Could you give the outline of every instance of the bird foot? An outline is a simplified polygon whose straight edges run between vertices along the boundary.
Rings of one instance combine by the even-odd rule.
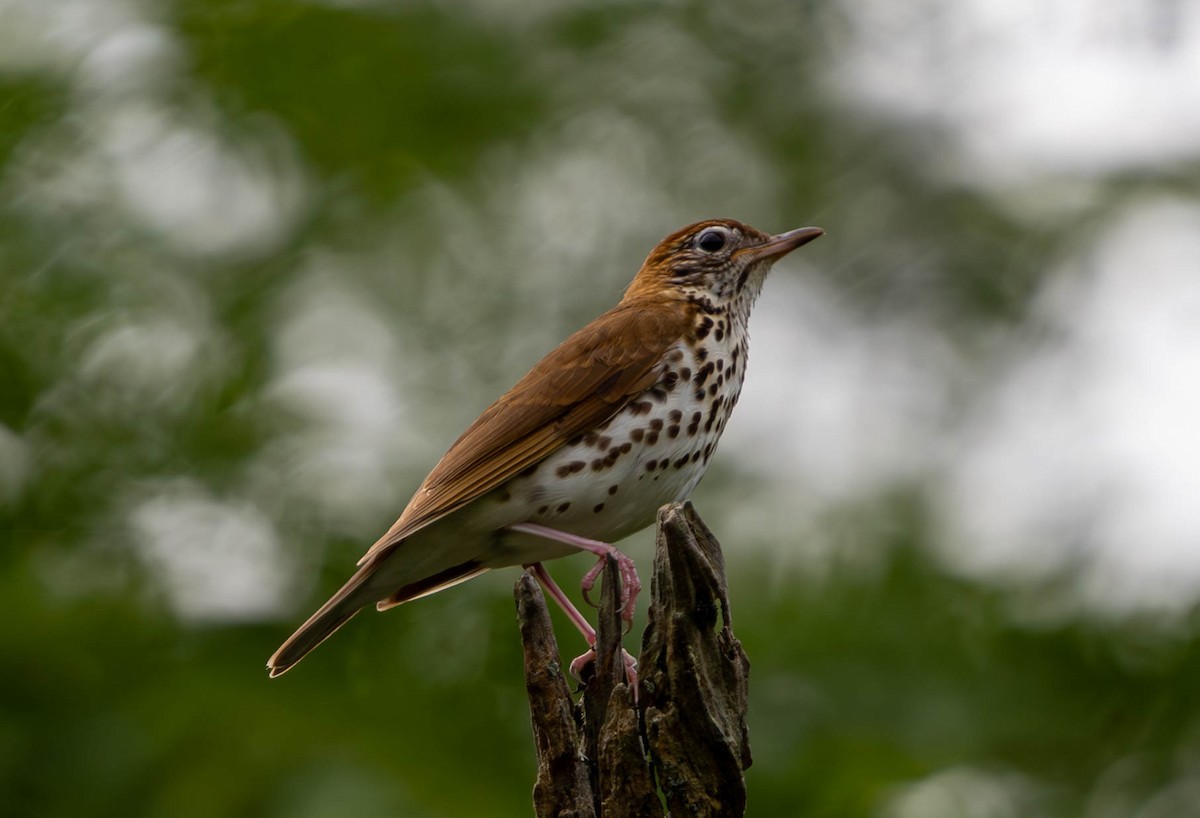
[[[594,607],[589,595],[610,556],[617,561],[621,582],[621,616],[626,633],[631,629],[637,596],[642,587],[633,560],[611,544],[593,540],[534,523],[520,523],[510,526],[509,530],[535,535],[566,544],[597,555],[600,560],[582,577],[581,586],[585,600]]]
[[[637,660],[625,650],[621,648],[621,654],[625,669],[626,680],[631,689],[634,702],[636,704],[638,696]],[[594,663],[597,657],[594,647],[572,660],[568,668],[571,675],[578,681],[583,682],[583,670],[590,664]]]
[[[611,545],[612,551],[604,554],[597,562],[583,577],[580,584],[584,600],[594,607],[600,607],[590,599],[590,593],[607,564],[607,560],[610,555],[616,560],[621,582],[621,602],[620,615],[625,627],[623,632],[628,633],[632,628],[637,596],[642,588],[633,560]]]

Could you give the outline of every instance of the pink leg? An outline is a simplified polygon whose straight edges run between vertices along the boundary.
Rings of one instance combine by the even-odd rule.
[[[589,646],[589,650],[572,660],[568,668],[571,675],[577,679],[581,678],[582,667],[595,660],[596,632],[552,578],[540,562],[525,566],[532,570],[535,577],[549,595],[555,601],[585,638]],[[632,691],[635,703],[637,699],[637,685],[636,660],[628,653],[622,649],[622,654],[626,669],[626,677]]]
[[[536,578],[543,588],[560,607],[583,636],[590,646],[594,646],[596,639],[596,633],[590,624],[569,599],[552,578],[541,563],[523,566],[532,570]]]
[[[521,523],[509,526],[509,530],[541,537],[566,544],[598,555],[601,560],[583,576],[581,587],[586,599],[603,569],[609,556],[616,559],[621,576],[622,592],[621,618],[631,628],[637,595],[642,588],[633,560],[610,544],[581,537],[534,523]]]

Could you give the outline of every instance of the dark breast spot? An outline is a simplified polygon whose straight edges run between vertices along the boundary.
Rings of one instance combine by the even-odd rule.
[[[573,461],[556,469],[556,475],[561,478],[565,477],[583,470],[587,465],[585,461]]]
[[[556,509],[558,513],[563,513],[570,509],[571,504],[570,500],[559,505]]]
[[[617,483],[608,487],[608,494],[613,495],[617,492],[619,487]]]
[[[653,404],[649,401],[640,401],[638,402],[634,402],[629,405],[629,410],[633,415],[638,416],[644,414],[648,414],[653,408]]]
[[[667,433],[670,438],[673,439],[677,438],[680,432],[680,428],[681,428],[679,424],[671,424],[667,429]]]
[[[718,396],[713,401],[711,405],[705,427],[705,431],[710,431],[713,425],[721,414],[720,410],[724,402],[724,396]]]
[[[707,337],[714,325],[713,319],[709,316],[705,316],[696,327],[695,332],[695,337],[701,340]]]
[[[641,442],[643,439],[646,431],[642,428],[634,428],[630,433],[630,440],[634,442]]]
[[[663,420],[660,418],[654,418],[649,421],[649,427],[651,431],[660,431],[664,424]]]
[[[599,504],[595,505],[593,509],[593,513],[599,513],[604,510],[605,504],[600,502]]]

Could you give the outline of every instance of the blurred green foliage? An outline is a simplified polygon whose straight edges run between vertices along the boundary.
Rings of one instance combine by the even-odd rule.
[[[265,456],[312,419],[269,386],[282,370],[289,299],[314,259],[329,253],[370,304],[407,331],[395,362],[416,360],[396,437],[420,440],[422,457],[394,465],[394,515],[436,454],[522,365],[495,365],[492,351],[538,331],[557,337],[610,304],[650,243],[691,216],[724,215],[727,198],[775,230],[810,221],[830,229],[819,262],[868,316],[910,299],[964,336],[1020,322],[1040,264],[1079,237],[1054,224],[1032,231],[987,197],[925,177],[905,159],[911,136],[847,116],[817,92],[821,54],[838,31],[836,11],[821,3],[754,6],[780,16],[772,36],[694,4],[582,5],[541,13],[434,4],[181,0],[164,6],[112,3],[117,19],[137,11],[172,44],[175,68],[106,98],[78,77],[104,68],[83,60],[0,75],[0,430],[21,442],[0,448],[0,598],[0,802],[11,816],[528,815],[534,768],[508,574],[492,576],[381,617],[366,613],[284,680],[268,681],[263,662],[294,625],[345,577],[353,560],[391,516],[328,514],[290,484],[304,476]],[[1042,618],[1043,589],[985,585],[947,576],[925,548],[919,498],[870,505],[842,524],[868,560],[836,559],[824,574],[776,563],[760,543],[727,541],[738,634],[751,656],[751,815],[880,816],[904,789],[948,769],[993,773],[1028,816],[1132,816],[1149,799],[1196,769],[1200,735],[1198,623]],[[282,135],[286,150],[252,155],[271,178],[294,161],[308,193],[279,241],[248,249],[186,249],[86,174],[55,176],[98,128],[93,108],[112,109],[133,99],[209,122],[230,145]],[[625,122],[677,163],[655,168],[644,186],[663,190],[674,208],[659,215],[634,204],[640,234],[612,235],[617,269],[567,268],[526,287],[506,267],[553,238],[533,230],[508,238],[500,216],[524,191],[503,168],[547,150],[546,135],[575,118]],[[250,494],[298,564],[289,603],[267,615],[188,617],[136,547],[130,516],[147,491],[182,476],[221,502]],[[172,387],[142,388],[142,373],[106,364],[96,345],[155,316],[201,327],[203,343],[183,356]],[[754,502],[761,485],[717,461],[696,502],[720,537],[729,504]],[[900,191],[904,205],[862,234],[856,214],[864,191]],[[437,293],[459,287],[486,294],[452,326],[437,323]],[[675,53],[700,54],[704,100],[671,73]],[[493,237],[458,266],[479,278],[453,278],[437,258],[463,252],[463,236]],[[753,162],[698,150],[732,137]],[[752,185],[763,167],[780,193],[758,202]],[[587,198],[567,180],[549,189],[566,199]],[[660,77],[640,73],[665,47]],[[979,816],[1016,814],[980,803]],[[511,315],[538,315],[536,331]],[[645,536],[632,549],[648,565]]]
[[[479,152],[493,142],[530,132],[542,116],[536,85],[523,73],[519,43],[468,19],[431,6],[380,6],[365,13],[280,1],[206,0],[179,4],[179,31],[191,42],[195,78],[215,91],[218,101],[230,114],[266,114],[281,121],[304,148],[305,156],[323,175],[351,177],[357,191],[383,197],[396,195],[420,173],[455,174],[469,168]]]

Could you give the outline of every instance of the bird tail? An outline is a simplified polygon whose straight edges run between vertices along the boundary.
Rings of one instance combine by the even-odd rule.
[[[364,563],[343,587],[287,639],[268,661],[267,666],[271,678],[282,675],[365,607],[374,603],[380,611],[427,596],[470,579],[489,570],[476,560],[471,560],[406,583],[396,575],[397,565],[384,565],[385,554],[380,554]],[[406,565],[403,569],[407,575],[414,569]],[[399,588],[389,593],[386,589],[396,588],[399,583]]]
[[[297,663],[306,655],[346,623],[365,606],[376,601],[370,587],[364,587],[376,567],[375,560],[361,566],[345,585],[338,591],[282,644],[269,659],[267,665],[271,679],[281,675]]]

